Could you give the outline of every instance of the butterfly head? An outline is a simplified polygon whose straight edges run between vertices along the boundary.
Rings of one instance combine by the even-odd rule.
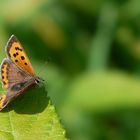
[[[38,85],[44,82],[44,79],[41,78],[36,76],[35,79],[34,79],[36,84]]]

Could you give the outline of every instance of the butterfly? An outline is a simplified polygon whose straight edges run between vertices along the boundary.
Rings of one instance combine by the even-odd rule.
[[[6,48],[6,51],[7,57],[3,59],[2,64],[1,62],[0,72],[2,85],[6,92],[6,93],[1,95],[0,98],[0,110],[7,106],[8,103],[21,94],[26,90],[32,86],[38,84],[43,80],[37,76],[36,75],[33,68],[25,51],[16,37],[17,36],[12,35],[8,41],[5,50]]]

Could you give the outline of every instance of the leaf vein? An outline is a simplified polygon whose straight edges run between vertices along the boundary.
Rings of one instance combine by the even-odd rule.
[[[8,113],[10,126],[11,128],[11,133],[13,136],[14,140],[15,140],[15,136],[14,129],[11,118],[11,115],[9,111]]]

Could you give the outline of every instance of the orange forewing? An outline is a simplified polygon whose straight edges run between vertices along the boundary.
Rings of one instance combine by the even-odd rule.
[[[8,42],[7,46],[7,50],[6,50],[8,55],[13,62],[20,68],[25,71],[29,74],[33,76],[35,75],[35,73],[29,60],[29,59],[20,43],[14,35],[12,35]]]
[[[8,77],[7,73],[8,63],[3,63],[1,67],[1,75],[3,86],[5,89],[8,89],[9,85],[9,82],[7,77]]]

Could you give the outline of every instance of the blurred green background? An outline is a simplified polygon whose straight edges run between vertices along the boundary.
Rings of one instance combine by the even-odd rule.
[[[16,0],[0,0],[0,60],[2,60],[5,56],[4,48],[9,38],[12,34],[16,35],[24,47],[33,65],[37,74],[46,80],[45,86],[49,96],[56,108],[63,125],[67,132],[67,136],[73,140],[140,140],[140,0],[110,0],[106,1],[102,0],[60,0],[26,0],[22,1]],[[49,58],[50,61],[47,65],[46,63]]]

